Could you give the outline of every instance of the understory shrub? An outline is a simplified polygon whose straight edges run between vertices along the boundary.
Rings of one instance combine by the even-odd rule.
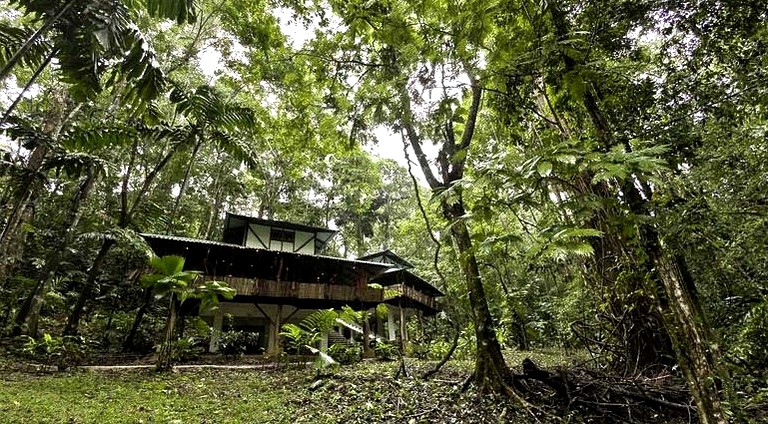
[[[412,341],[407,344],[407,356],[420,359],[428,359],[431,349],[430,344],[416,341]]]
[[[320,335],[315,331],[309,331],[293,324],[283,324],[280,334],[282,338],[282,343],[285,353],[293,355],[305,354],[309,354],[308,346],[314,346],[320,339]]]
[[[427,355],[427,359],[434,360],[441,360],[448,352],[451,346],[451,342],[447,340],[434,340],[429,346],[428,354]]]
[[[329,347],[328,351],[328,355],[341,364],[350,364],[362,361],[362,346],[358,344],[350,344],[336,343]]]
[[[221,333],[219,340],[219,351],[223,354],[229,356],[235,356],[242,355],[248,352],[258,353],[262,350],[259,344],[259,333],[244,331],[227,331]]]
[[[193,337],[184,337],[186,338],[181,338],[175,341],[172,347],[171,352],[172,362],[182,362],[192,360],[196,358],[205,351],[205,343],[200,339]]]
[[[92,354],[96,343],[86,339],[81,336],[55,336],[45,333],[41,338],[35,339],[29,336],[20,336],[21,352],[31,360],[36,361],[46,366],[57,366],[60,370],[79,365]]]
[[[397,346],[393,344],[386,342],[381,342],[377,343],[374,350],[376,357],[382,360],[390,360],[394,359],[397,355]]]
[[[742,329],[739,335],[735,351],[737,355],[750,364],[750,366],[759,369],[765,369],[768,365],[768,333],[765,328],[768,328],[768,302],[764,302],[751,310],[744,321]]]

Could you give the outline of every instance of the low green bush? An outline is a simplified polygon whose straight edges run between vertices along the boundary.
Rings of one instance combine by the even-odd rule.
[[[227,331],[221,333],[219,340],[219,352],[228,356],[237,356],[242,355],[248,352],[260,353],[259,337],[258,333],[243,331]]]
[[[426,343],[416,342],[411,341],[407,345],[407,355],[405,356],[421,359],[427,359],[430,355],[431,349],[431,345]]]
[[[200,339],[193,337],[185,337],[175,341],[172,347],[171,354],[173,362],[183,362],[195,359],[205,351],[205,345]]]
[[[284,324],[280,333],[282,339],[282,343],[285,353],[293,355],[309,354],[308,346],[314,346],[320,339],[320,335],[315,331],[310,331],[293,324]]]
[[[328,355],[340,364],[350,364],[360,362],[362,359],[362,349],[361,345],[355,344],[350,344],[336,343],[329,347],[328,351]]]
[[[768,301],[756,306],[749,312],[745,318],[735,346],[733,350],[739,357],[747,362],[751,368],[760,369],[768,368],[768,333],[766,329],[768,326]]]
[[[31,360],[39,362],[43,365],[48,366],[56,366],[60,370],[79,365],[92,354],[95,343],[80,336],[55,336],[45,333],[41,338],[35,339],[29,336],[20,336],[19,341],[22,353]]]
[[[375,347],[375,353],[376,357],[382,360],[390,360],[394,359],[397,355],[398,349],[396,345],[390,343],[384,342],[378,342]]]

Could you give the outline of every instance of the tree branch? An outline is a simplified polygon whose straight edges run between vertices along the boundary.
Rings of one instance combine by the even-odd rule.
[[[428,183],[433,190],[445,188],[446,182],[439,181],[435,176],[424,153],[422,146],[422,141],[415,129],[413,125],[413,117],[410,98],[405,87],[401,87],[401,93],[402,109],[400,119],[403,128],[405,129],[408,141],[414,150],[417,160]]]

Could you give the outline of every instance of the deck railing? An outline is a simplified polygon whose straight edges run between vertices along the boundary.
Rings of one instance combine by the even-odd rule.
[[[425,294],[412,287],[402,284],[393,285],[384,287],[384,301],[402,297],[407,298],[418,302],[431,308],[436,310],[438,309],[436,299],[433,297]]]
[[[353,286],[333,284],[303,283],[291,281],[280,281],[240,277],[203,275],[203,281],[215,280],[224,282],[237,291],[237,295],[250,296],[257,296],[269,298],[284,298],[330,300],[349,302],[360,301],[374,303],[381,303],[385,301],[400,298],[410,299],[437,311],[438,306],[435,298],[425,294],[412,287],[402,284],[387,286],[382,289],[367,287],[360,288]]]
[[[377,303],[384,302],[384,290],[366,287],[360,288],[353,286],[330,284],[304,283],[289,281],[280,281],[239,277],[204,275],[203,281],[215,280],[224,282],[236,290],[238,295],[280,298],[313,299],[322,299],[353,302],[358,301]]]

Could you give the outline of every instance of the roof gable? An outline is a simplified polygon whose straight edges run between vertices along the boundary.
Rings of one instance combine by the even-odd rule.
[[[410,262],[399,256],[390,250],[388,249],[382,251],[362,256],[358,258],[360,260],[385,263],[396,265],[399,269],[409,269],[414,267]]]
[[[286,221],[272,220],[265,219],[227,212],[225,220],[225,232],[230,229],[244,227],[249,224],[261,225],[266,227],[289,230],[307,232],[315,235],[315,252],[320,252],[330,240],[338,231],[322,227],[299,224]]]

